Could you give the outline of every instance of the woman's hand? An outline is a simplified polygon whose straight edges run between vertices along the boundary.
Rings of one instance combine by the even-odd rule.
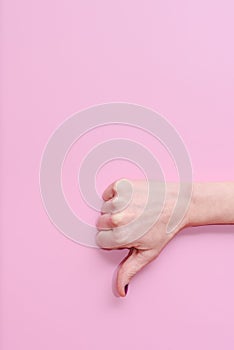
[[[186,214],[176,229],[169,234],[165,231],[175,205],[178,195],[179,184],[173,183],[167,183],[166,196],[164,207],[161,200],[164,194],[164,185],[158,182],[150,181],[150,199],[148,207],[144,208],[147,202],[148,196],[148,182],[144,180],[134,180],[120,179],[107,187],[103,194],[103,198],[104,202],[101,211],[102,214],[97,221],[97,227],[99,231],[96,238],[98,244],[101,248],[108,249],[118,249],[129,248],[130,251],[127,257],[120,263],[117,276],[117,290],[120,296],[125,296],[129,282],[134,275],[150,262],[155,259],[170,240],[183,228],[188,225],[189,220]],[[134,222],[143,212],[144,216],[138,220]]]
[[[128,286],[130,279],[147,264],[156,258],[169,241],[183,228],[189,226],[197,226],[213,224],[234,224],[234,182],[193,183],[193,190],[189,207],[180,223],[169,235],[167,231],[167,226],[178,197],[179,184],[173,183],[167,183],[166,199],[163,208],[161,200],[164,195],[163,188],[164,184],[157,182],[150,182],[150,189],[148,205],[144,208],[147,201],[148,192],[147,181],[142,180],[136,181],[121,179],[111,184],[104,192],[103,195],[104,202],[101,210],[102,214],[99,218],[97,225],[99,231],[96,238],[98,245],[103,248],[110,249],[116,249],[129,248],[130,251],[127,257],[123,260],[119,266],[117,277],[117,289],[120,296],[126,296],[126,286]],[[145,214],[137,220],[136,219],[141,213]]]

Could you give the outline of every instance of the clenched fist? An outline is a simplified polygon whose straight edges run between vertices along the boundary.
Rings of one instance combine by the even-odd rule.
[[[165,194],[165,184],[154,181],[120,179],[107,187],[103,194],[103,198],[104,202],[101,209],[101,215],[97,222],[98,233],[96,239],[97,243],[101,248],[110,249],[118,249],[129,248],[130,251],[127,257],[123,260],[119,266],[117,277],[117,290],[120,296],[125,296],[130,279],[147,264],[156,258],[165,246],[175,235],[179,231],[188,224],[188,217],[185,215],[183,219],[176,229],[169,234],[166,232],[166,228],[176,202],[178,195],[178,184],[174,183],[168,183]]]

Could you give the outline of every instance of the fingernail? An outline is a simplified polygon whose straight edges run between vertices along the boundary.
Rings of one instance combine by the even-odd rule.
[[[125,291],[125,295],[127,295],[128,289],[128,285],[129,287],[128,283],[127,285],[125,285],[124,289]]]

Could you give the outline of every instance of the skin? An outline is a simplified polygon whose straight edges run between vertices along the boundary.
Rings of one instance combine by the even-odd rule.
[[[119,265],[117,274],[116,287],[119,296],[125,297],[128,284],[135,274],[141,270],[146,265],[156,259],[164,247],[185,227],[215,224],[234,224],[234,182],[224,182],[194,183],[191,199],[188,207],[180,224],[169,234],[165,231],[178,196],[179,183],[167,183],[166,197],[164,206],[156,200],[161,195],[162,184],[155,181],[151,181],[152,200],[149,207],[144,210],[145,205],[147,202],[147,181],[141,180],[119,179],[108,186],[103,193],[103,204],[101,210],[101,214],[97,221],[97,226],[98,232],[96,238],[97,244],[104,249],[129,249],[129,253]],[[144,213],[144,220],[139,220],[134,226],[130,227],[127,225],[137,219],[142,212]],[[131,198],[129,190],[130,186],[133,192]],[[147,224],[154,222],[151,226]]]

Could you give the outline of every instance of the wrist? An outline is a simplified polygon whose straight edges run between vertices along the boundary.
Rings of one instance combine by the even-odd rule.
[[[194,183],[193,188],[193,192],[191,200],[191,205],[189,210],[188,219],[190,226],[196,226],[212,224],[234,224],[234,183],[230,182],[211,182],[209,183]]]

